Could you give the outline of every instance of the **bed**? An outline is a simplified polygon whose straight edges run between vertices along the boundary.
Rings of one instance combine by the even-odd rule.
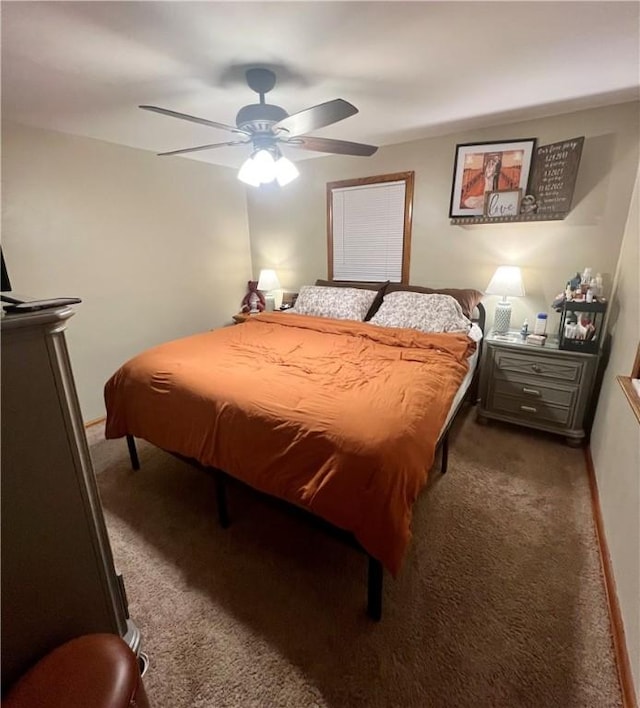
[[[396,576],[410,540],[412,506],[424,486],[438,447],[442,447],[442,470],[446,472],[448,430],[465,396],[473,388],[482,332],[468,320],[459,302],[449,295],[360,289],[313,286],[301,290],[294,312],[260,314],[243,323],[169,342],[139,354],[121,367],[105,384],[106,438],[127,437],[133,468],[138,468],[135,436],[215,473],[220,521],[227,526],[225,479],[232,478],[303,511],[363,549],[369,559],[368,614],[378,620],[381,615],[383,567]],[[416,314],[411,297],[430,301],[429,308],[445,306],[453,331],[441,331],[440,321],[428,331],[415,328]],[[473,305],[483,325],[485,313],[477,297]],[[326,305],[330,293],[335,302]]]

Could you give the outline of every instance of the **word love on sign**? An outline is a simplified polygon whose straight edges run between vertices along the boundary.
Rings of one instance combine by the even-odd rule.
[[[514,190],[498,190],[485,193],[484,216],[496,218],[497,217],[513,217],[519,214],[522,192],[521,188]]]
[[[580,160],[584,141],[584,136],[538,147],[535,152],[530,183],[530,192],[536,197],[537,214],[552,213],[568,213],[570,209]]]

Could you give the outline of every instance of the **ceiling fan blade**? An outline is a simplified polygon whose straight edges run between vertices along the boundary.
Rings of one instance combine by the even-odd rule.
[[[314,151],[347,155],[362,156],[371,156],[378,150],[377,146],[353,142],[318,137],[306,136],[302,136],[289,141],[282,141],[294,147]]]
[[[173,117],[212,127],[221,129],[244,135],[250,135],[250,133],[236,127],[204,119],[162,108],[148,105],[140,105],[139,108],[146,110]]]
[[[196,147],[181,149],[166,152],[158,153],[158,156],[166,156],[202,151],[227,146],[240,145],[249,144],[250,141],[230,141],[221,143],[211,144]]]
[[[288,131],[290,136],[298,136],[327,126],[347,118],[357,113],[359,109],[343,99],[335,99],[298,112],[283,119],[273,126],[274,130],[282,129]]]

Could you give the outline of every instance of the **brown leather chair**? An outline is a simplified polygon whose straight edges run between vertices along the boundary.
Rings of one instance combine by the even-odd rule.
[[[15,683],[2,702],[4,708],[149,708],[149,703],[144,689],[136,656],[127,644],[115,634],[90,634],[73,639],[57,648],[44,657]]]

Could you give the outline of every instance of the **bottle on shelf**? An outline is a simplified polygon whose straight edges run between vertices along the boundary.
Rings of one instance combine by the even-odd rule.
[[[547,313],[538,313],[535,320],[534,329],[534,334],[539,335],[545,335],[546,333],[547,317]]]
[[[585,297],[587,289],[588,289],[591,281],[592,275],[592,269],[589,267],[585,267],[581,277],[580,290],[583,298]]]
[[[528,322],[526,318],[524,321],[520,332],[523,339],[527,339],[526,338],[528,334]]]
[[[603,295],[603,279],[601,274],[600,273],[596,273],[596,293],[597,297],[602,297]]]

